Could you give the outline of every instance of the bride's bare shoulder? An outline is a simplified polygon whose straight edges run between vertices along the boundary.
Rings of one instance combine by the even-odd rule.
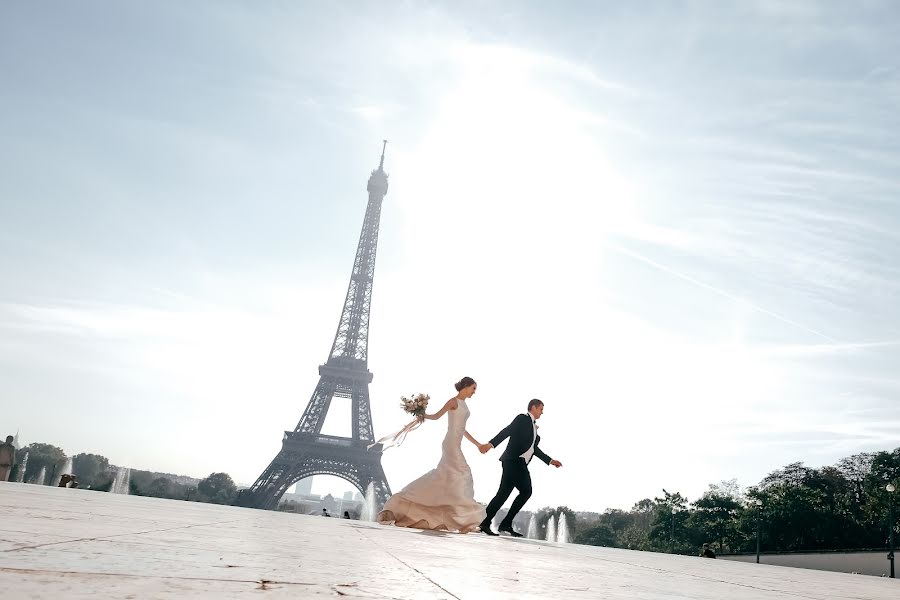
[[[446,408],[450,410],[455,410],[459,407],[458,399],[454,398],[449,399],[445,405]]]

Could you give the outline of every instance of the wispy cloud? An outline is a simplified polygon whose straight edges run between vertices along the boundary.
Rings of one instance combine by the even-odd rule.
[[[900,347],[900,340],[881,341],[850,343],[842,343],[799,345],[758,345],[754,347],[753,351],[766,356],[792,358],[814,357],[847,353],[869,350],[890,349]]]
[[[685,273],[678,271],[635,251],[628,249],[620,244],[609,243],[607,246],[619,253],[649,265],[669,275],[676,277],[715,294],[779,321],[785,324],[826,340],[837,345],[837,340],[826,334],[806,326],[792,319],[757,305],[745,299],[735,295],[725,290],[702,281]]]

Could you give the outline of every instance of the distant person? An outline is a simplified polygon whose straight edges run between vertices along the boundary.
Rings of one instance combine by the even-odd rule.
[[[76,488],[78,484],[74,475],[70,474],[62,474],[58,486],[64,488],[69,487]]]
[[[15,462],[15,458],[16,450],[13,444],[14,437],[10,435],[6,437],[6,441],[0,445],[0,481],[8,481],[10,473]]]
[[[331,517],[330,513],[329,515],[326,508],[323,508],[322,511],[322,516],[327,517]]]
[[[702,557],[715,559],[716,555],[714,551],[710,548],[709,543],[703,543],[702,548],[700,556]]]
[[[347,511],[344,512],[344,517],[345,519],[349,519],[351,518],[349,512]]]

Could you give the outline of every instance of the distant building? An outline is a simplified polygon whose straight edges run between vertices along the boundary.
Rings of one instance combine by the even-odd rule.
[[[295,494],[307,496],[311,494],[312,485],[313,481],[313,477],[308,477],[299,481],[296,485],[295,490]]]
[[[329,513],[337,511],[339,505],[338,503],[331,494],[327,494],[322,500],[322,507],[327,509]]]
[[[345,511],[349,512],[352,519],[358,519],[363,509],[363,502],[360,494],[356,494],[361,500],[353,499],[353,492],[346,492],[341,499],[334,498],[330,493],[323,497],[316,494],[305,494],[287,493],[281,498],[278,509],[282,511],[293,512],[311,515],[321,515],[324,507],[328,512],[334,516],[342,516]]]

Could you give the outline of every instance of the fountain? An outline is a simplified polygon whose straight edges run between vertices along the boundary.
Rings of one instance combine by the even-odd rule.
[[[551,542],[556,542],[557,538],[556,531],[556,519],[555,515],[550,515],[546,527],[546,535],[545,540]]]
[[[72,458],[68,457],[61,467],[56,472],[53,478],[52,485],[53,487],[57,487],[60,481],[63,474],[72,474],[73,468]]]
[[[17,483],[23,483],[29,455],[30,454],[26,451],[23,456],[22,462],[21,462],[17,476]]]
[[[44,485],[46,476],[46,467],[42,466],[40,470],[36,476],[32,477],[30,483],[40,485]]]
[[[559,518],[558,530],[557,535],[557,543],[569,543],[569,533],[568,529],[567,520],[565,513],[560,513]]]
[[[370,482],[366,489],[364,497],[364,501],[361,513],[360,520],[364,521],[375,522],[377,514],[376,509],[376,500],[374,487],[374,483]]]
[[[535,514],[532,514],[529,520],[526,536],[527,539],[538,539],[537,528],[537,522]]]
[[[128,495],[130,491],[130,469],[126,467],[118,467],[113,483],[109,491],[116,494],[121,494]]]

